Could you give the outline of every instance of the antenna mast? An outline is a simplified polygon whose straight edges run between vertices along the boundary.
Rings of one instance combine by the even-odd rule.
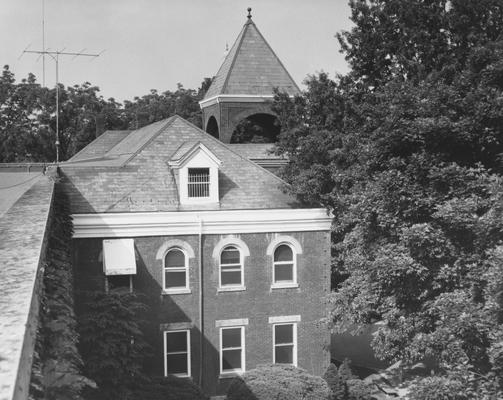
[[[27,53],[39,54],[41,56],[49,55],[55,62],[56,72],[56,143],[55,141],[56,149],[56,164],[59,164],[59,144],[60,146],[59,137],[59,56],[74,56],[74,58],[81,56],[86,57],[91,57],[95,58],[100,56],[101,53],[97,54],[83,53],[82,51],[77,53],[73,52],[55,51],[49,51],[45,49],[41,51],[28,50],[24,50],[22,54]]]
[[[45,0],[42,0],[42,50],[44,51],[46,50],[45,43]],[[42,76],[42,86],[45,87],[45,52],[42,56],[43,73]]]

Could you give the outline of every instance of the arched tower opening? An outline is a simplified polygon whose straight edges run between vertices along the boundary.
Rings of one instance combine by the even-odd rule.
[[[206,131],[208,133],[214,137],[218,139],[219,139],[219,129],[218,124],[215,117],[213,116],[211,116],[207,122]]]
[[[276,143],[280,132],[281,128],[278,118],[274,115],[262,113],[255,113],[243,119],[238,123],[231,136],[230,143]]]

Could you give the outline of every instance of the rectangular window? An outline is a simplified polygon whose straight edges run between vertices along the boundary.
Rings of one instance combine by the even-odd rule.
[[[228,327],[220,329],[220,373],[244,372],[245,368],[245,358],[244,327]]]
[[[210,196],[210,173],[209,168],[188,168],[188,198],[202,198]]]
[[[173,375],[181,377],[190,377],[190,330],[180,330],[178,331],[164,331],[164,345],[165,355],[164,362],[165,376],[169,375]]]
[[[294,323],[289,323],[285,324],[277,324],[273,325],[273,362],[276,364],[290,364],[296,366],[297,364],[297,325]]]

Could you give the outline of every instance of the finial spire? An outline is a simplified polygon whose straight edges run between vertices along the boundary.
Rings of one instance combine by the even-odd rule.
[[[248,12],[247,18],[250,19],[252,18],[251,12],[252,10],[251,6],[250,8],[249,6],[247,10]]]

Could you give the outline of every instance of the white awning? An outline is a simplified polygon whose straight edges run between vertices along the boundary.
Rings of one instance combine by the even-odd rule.
[[[109,239],[107,240],[103,240],[103,264],[104,274],[108,276],[111,275],[131,275],[136,274],[136,263],[134,245],[134,239]]]

